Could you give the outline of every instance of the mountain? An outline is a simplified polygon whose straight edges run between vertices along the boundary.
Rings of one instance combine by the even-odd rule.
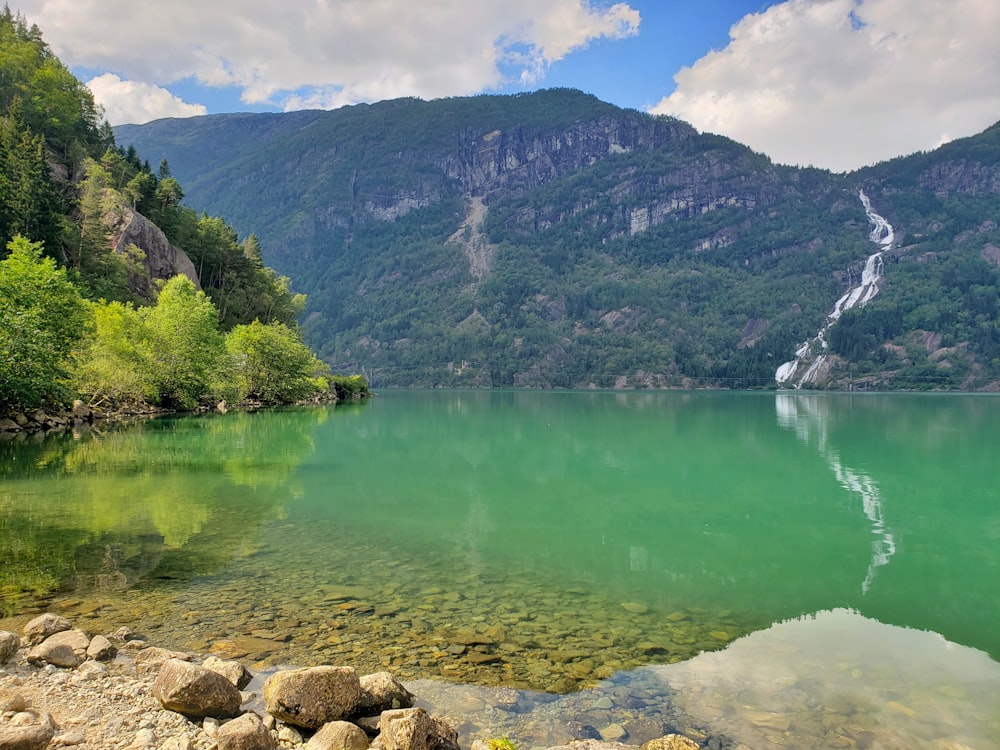
[[[800,353],[811,375],[785,384],[812,387],[993,389],[1000,383],[1000,227],[1000,123],[975,137],[844,175],[780,165],[727,138],[700,133],[679,120],[623,110],[576,91],[559,89],[514,96],[483,96],[430,101],[403,99],[330,111],[220,115],[116,127],[116,140],[154,163],[164,157],[186,188],[188,206],[226,216],[240,232],[259,235],[268,261],[310,297],[303,322],[308,341],[337,369],[363,368],[377,385],[583,387],[773,387],[777,369]],[[828,319],[836,301],[862,284],[869,301]],[[872,241],[873,215],[895,231],[890,245]]]

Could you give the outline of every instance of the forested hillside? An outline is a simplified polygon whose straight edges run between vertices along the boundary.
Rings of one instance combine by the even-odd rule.
[[[224,399],[280,403],[315,395],[329,386],[329,368],[314,357],[300,339],[296,320],[306,299],[290,292],[289,281],[264,265],[256,236],[241,239],[227,222],[181,205],[183,190],[164,159],[155,171],[132,150],[117,146],[90,93],[51,52],[38,29],[5,7],[0,14],[0,401],[0,415],[19,414],[19,423],[4,419],[2,430],[17,429],[25,417],[15,410],[64,405],[77,398],[105,408],[151,406],[186,409]]]
[[[1000,281],[1000,130],[995,127],[974,138],[846,175],[782,166],[726,138],[699,133],[681,121],[622,110],[574,90],[553,90],[511,97],[486,96],[428,101],[407,99],[322,112],[222,115],[120,127],[116,136],[146,159],[166,158],[187,186],[187,205],[228,215],[240,232],[260,235],[266,258],[310,296],[303,321],[308,340],[334,368],[361,367],[383,385],[583,387],[774,387],[776,369],[821,328],[834,303],[861,275],[865,260],[874,250],[860,189],[896,229],[896,242],[885,255],[881,291],[865,308],[848,311],[826,337],[834,355],[810,387],[992,388],[1000,377],[997,294]]]

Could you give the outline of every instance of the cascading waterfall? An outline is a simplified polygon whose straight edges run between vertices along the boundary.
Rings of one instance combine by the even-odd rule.
[[[858,194],[872,228],[868,239],[879,246],[879,250],[868,257],[864,266],[860,283],[850,289],[838,300],[815,337],[805,342],[796,350],[794,359],[781,365],[775,373],[775,380],[780,385],[790,384],[799,389],[810,382],[825,362],[828,345],[826,333],[832,325],[836,323],[844,312],[855,307],[863,307],[875,297],[880,290],[878,283],[884,272],[883,252],[891,248],[894,241],[894,229],[888,221],[872,209],[870,200],[862,189]],[[797,372],[812,357],[802,376],[796,379]]]
[[[824,403],[815,396],[777,394],[775,407],[779,426],[794,430],[797,436],[803,443],[808,444],[815,440],[817,450],[824,459],[840,485],[852,495],[861,499],[862,511],[870,523],[872,536],[870,560],[865,578],[861,584],[862,594],[868,594],[878,568],[887,565],[896,551],[894,535],[886,525],[883,502],[876,482],[870,475],[843,465],[837,452],[828,446]]]

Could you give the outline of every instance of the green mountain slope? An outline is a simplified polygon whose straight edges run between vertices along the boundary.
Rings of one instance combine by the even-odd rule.
[[[863,310],[851,310],[826,335],[833,354],[812,386],[982,388],[1000,377],[997,344],[1000,180],[998,128],[935,150],[846,175],[780,166],[729,139],[698,133],[684,122],[616,108],[578,91],[554,90],[511,97],[484,96],[427,102],[407,99],[319,112],[278,115],[220,115],[116,128],[116,137],[153,162],[165,156],[186,187],[189,206],[227,215],[240,232],[260,235],[270,262],[310,296],[304,322],[309,340],[335,368],[362,367],[381,385],[511,385],[544,387],[771,386],[778,366],[821,328],[834,303],[860,276],[866,257],[877,250],[857,191],[863,187],[876,211],[893,223],[900,241],[886,255],[880,294]]]

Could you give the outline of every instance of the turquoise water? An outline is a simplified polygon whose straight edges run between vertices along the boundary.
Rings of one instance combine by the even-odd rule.
[[[390,668],[405,677],[564,694],[577,702],[591,690],[694,680],[716,697],[682,705],[687,719],[727,731],[816,732],[746,714],[749,697],[729,703],[722,686],[706,687],[712,659],[776,660],[773,633],[834,632],[848,645],[886,640],[875,653],[842,647],[825,662],[809,639],[787,653],[789,672],[841,670],[850,686],[897,720],[927,696],[879,692],[878,684],[899,682],[897,643],[920,655],[947,643],[951,654],[977,654],[978,682],[993,686],[1000,657],[1000,508],[994,455],[1000,438],[1000,398],[985,396],[706,393],[448,392],[388,392],[362,406],[166,419],[104,432],[0,445],[0,577],[7,614],[15,620],[45,607],[83,618],[95,629],[126,622],[161,645],[216,651],[258,664],[348,662],[362,669]],[[915,747],[945,740],[982,748],[999,718],[973,705],[982,693],[949,679],[948,700],[965,701],[963,728],[898,735]],[[925,676],[933,698],[937,655],[905,666]],[[877,722],[851,730],[888,747]],[[935,639],[917,649],[908,639],[915,630]],[[634,670],[669,664],[667,676]],[[786,679],[764,681],[791,691]]]

